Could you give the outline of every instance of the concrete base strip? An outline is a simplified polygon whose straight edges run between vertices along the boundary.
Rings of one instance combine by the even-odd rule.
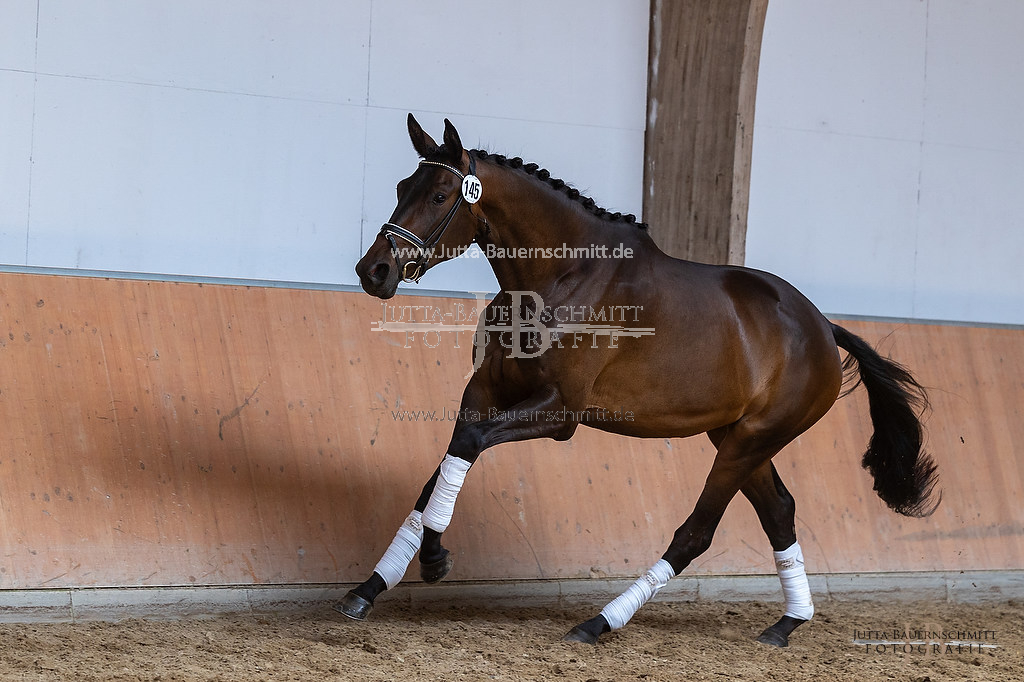
[[[325,585],[198,587],[72,588],[37,590],[0,590],[0,623],[111,621],[132,618],[173,619],[273,613],[321,607],[339,601],[352,585]],[[961,572],[834,574],[809,576],[812,593],[817,600],[854,601],[896,600],[966,603],[989,602],[1024,598],[1024,571],[967,571]],[[482,607],[602,605],[628,588],[634,578],[599,579],[451,582],[434,585],[416,584],[402,585],[382,595],[380,603],[392,602],[427,605],[440,602]],[[655,601],[753,601],[782,602],[782,592],[776,575],[720,576],[683,575],[673,580],[655,596]]]

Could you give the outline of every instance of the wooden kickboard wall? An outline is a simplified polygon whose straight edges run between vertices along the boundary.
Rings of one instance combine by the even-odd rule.
[[[0,273],[0,588],[355,582],[367,577],[445,451],[470,363],[468,332],[457,349],[452,338],[428,339],[372,330],[383,318],[382,302],[360,293]],[[846,399],[774,460],[798,504],[798,533],[811,573],[1004,569],[1024,569],[1024,330],[853,321],[842,324],[909,366],[929,389],[928,446],[940,466],[943,503],[930,519],[903,519],[883,507],[858,463],[871,431],[863,389]],[[658,559],[696,499],[715,452],[705,437],[669,441],[629,439],[582,428],[568,444],[542,441],[503,445],[485,453],[470,473],[445,540],[457,559],[450,579],[563,578],[636,575]],[[730,506],[710,550],[686,570],[703,574],[773,573],[770,548],[747,501],[737,498]],[[472,300],[399,296],[387,305],[435,307],[450,312]],[[398,419],[401,410],[435,412],[438,421]]]

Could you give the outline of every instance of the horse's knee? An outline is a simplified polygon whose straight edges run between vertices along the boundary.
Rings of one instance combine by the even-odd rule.
[[[484,448],[484,435],[479,423],[468,423],[455,430],[448,448],[448,454],[473,463]]]

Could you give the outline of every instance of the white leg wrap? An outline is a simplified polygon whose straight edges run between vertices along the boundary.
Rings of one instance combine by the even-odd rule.
[[[464,482],[466,474],[472,464],[468,461],[446,454],[440,466],[440,473],[422,516],[423,524],[427,527],[438,532],[445,532],[452,518],[456,499]]]
[[[383,578],[389,589],[397,585],[403,577],[412,559],[420,548],[423,536],[423,529],[420,512],[413,511],[398,530],[391,544],[373,570]]]
[[[622,594],[606,605],[601,612],[612,630],[617,630],[623,627],[636,612],[642,606],[663,588],[674,575],[674,571],[669,563],[662,558]]]
[[[814,612],[810,589],[804,566],[804,560],[799,543],[795,543],[782,552],[773,552],[777,570],[786,602],[786,608],[785,615],[804,620],[810,620]]]

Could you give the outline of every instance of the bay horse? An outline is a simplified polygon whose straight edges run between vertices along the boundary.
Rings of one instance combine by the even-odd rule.
[[[830,322],[794,286],[771,274],[742,267],[699,264],[666,256],[632,215],[612,214],[536,165],[464,147],[456,128],[446,118],[442,144],[438,145],[409,114],[407,130],[421,160],[414,173],[397,184],[397,207],[355,268],[364,291],[383,300],[392,297],[401,281],[417,281],[426,271],[475,242],[484,249],[501,289],[480,319],[519,319],[505,336],[522,343],[519,353],[509,353],[501,334],[479,335],[473,350],[475,370],[466,386],[448,450],[369,579],[348,593],[335,608],[352,619],[365,620],[377,595],[400,582],[417,551],[423,580],[435,583],[449,572],[453,559],[440,542],[467,472],[483,450],[502,443],[538,438],[569,440],[580,424],[624,435],[649,438],[687,437],[705,432],[718,451],[692,512],[678,529],[661,559],[593,618],[570,629],[566,640],[596,643],[600,635],[622,627],[643,604],[708,548],[729,501],[740,491],[753,506],[772,547],[786,603],[786,613],[758,637],[762,643],[785,647],[793,630],[813,616],[813,605],[795,528],[795,504],[772,462],[773,456],[822,417],[838,399],[846,377],[866,387],[874,432],[861,462],[874,478],[874,490],[894,512],[925,517],[936,508],[936,464],[922,449],[923,434],[919,414],[928,404],[924,389],[903,366],[883,357],[857,336]],[[623,336],[608,344],[569,344],[564,331],[547,333],[538,321],[545,310],[563,307],[596,310],[632,307],[655,334]],[[602,414],[625,407],[634,419],[601,419]]]

